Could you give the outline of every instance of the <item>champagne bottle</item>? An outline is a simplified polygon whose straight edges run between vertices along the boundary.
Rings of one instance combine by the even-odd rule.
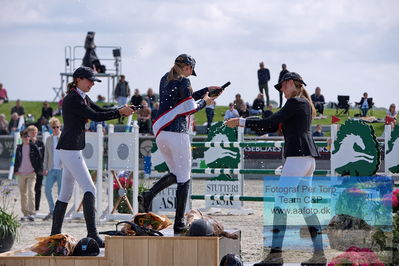
[[[231,82],[229,82],[225,83],[224,85],[222,85],[220,89],[216,89],[209,92],[208,95],[209,97],[213,97],[218,96],[223,92],[223,90],[231,84]]]

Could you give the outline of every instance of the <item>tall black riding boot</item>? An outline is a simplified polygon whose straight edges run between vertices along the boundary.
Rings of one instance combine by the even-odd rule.
[[[304,217],[313,243],[313,255],[310,259],[306,261],[301,263],[302,266],[316,266],[326,265],[327,261],[324,252],[322,238],[322,228],[318,219],[317,215],[313,214],[313,215],[306,217]]]
[[[93,238],[98,244],[100,248],[104,248],[104,243],[102,239],[99,236],[96,228],[95,213],[95,197],[92,192],[87,192],[84,194],[83,201],[83,207],[84,217],[86,222],[87,232],[88,232],[87,237]]]
[[[174,229],[174,234],[179,234],[183,232],[187,229],[185,226],[184,217],[186,206],[187,199],[190,185],[190,180],[186,181],[188,182],[182,183],[178,183],[178,184],[176,192],[176,211],[173,230]]]
[[[282,248],[284,238],[286,229],[287,220],[287,216],[280,207],[275,207],[273,210],[274,216],[273,214],[273,218],[272,241],[271,250],[267,257],[260,262],[253,265],[255,266],[272,266],[283,265]]]
[[[51,231],[51,235],[60,234],[61,232],[62,226],[68,203],[62,202],[58,200],[57,201],[54,208],[53,214],[52,227]]]
[[[35,193],[35,210],[38,211],[39,211],[41,198],[41,192],[43,180],[43,175],[37,175],[36,178],[35,189],[34,187]]]
[[[142,193],[138,196],[139,208],[139,212],[148,212],[152,201],[155,196],[164,189],[177,182],[175,174],[169,173],[165,175],[152,186],[149,191],[146,191]]]

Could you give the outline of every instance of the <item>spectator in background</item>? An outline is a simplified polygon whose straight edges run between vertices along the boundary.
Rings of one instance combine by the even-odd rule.
[[[206,106],[205,109],[207,120],[207,132],[209,132],[209,130],[212,124],[214,116],[214,112],[216,103],[215,101],[211,104]]]
[[[240,94],[236,94],[235,96],[234,105],[235,109],[237,110],[240,115],[241,115],[241,113],[244,108],[245,103],[243,99],[242,99]]]
[[[131,94],[130,88],[128,83],[125,79],[125,75],[120,75],[120,79],[115,88],[114,96],[117,101],[118,106],[122,106],[126,105]]]
[[[260,93],[259,93],[253,102],[252,108],[250,110],[250,114],[253,115],[258,115],[263,113],[265,105],[263,97],[264,96]]]
[[[61,130],[61,125],[58,119],[54,117],[50,119],[49,123],[52,129],[52,135],[46,139],[44,158],[43,167],[43,175],[46,176],[45,181],[45,193],[49,206],[49,214],[42,220],[47,220],[52,218],[54,207],[54,202],[52,193],[54,184],[57,182],[58,195],[60,194],[62,173],[61,161],[60,160],[59,150],[56,149],[58,142]]]
[[[317,124],[315,130],[312,135],[314,136],[312,137],[323,137],[324,135],[324,133],[322,131],[322,126],[319,124]]]
[[[240,113],[240,116],[244,118],[248,117],[250,116],[249,107],[248,109],[248,104],[245,104],[244,103],[243,108]]]
[[[97,95],[97,99],[96,103],[105,103],[106,98],[100,94]]]
[[[0,83],[0,104],[5,103],[9,102],[8,101],[8,98],[7,91],[4,87],[3,89],[3,85],[4,84]]]
[[[4,113],[0,114],[0,135],[8,135],[9,133],[9,124],[7,120],[6,121],[6,117]]]
[[[258,136],[259,135],[264,135],[266,132],[267,136],[282,136],[281,128],[281,124],[280,123],[278,127],[277,127],[275,132],[268,131],[264,131],[256,132]],[[269,104],[264,112],[263,111],[262,118],[264,119],[272,115],[273,113],[273,105],[271,104]]]
[[[144,99],[141,104],[143,107],[136,112],[137,114],[139,130],[140,133],[150,133],[151,131],[152,124],[151,123],[151,110],[148,106],[148,104]]]
[[[280,83],[284,75],[289,72],[287,69],[287,68],[286,64],[282,64],[282,70],[280,72],[279,76],[278,83]],[[283,94],[280,90],[279,93],[279,108],[283,107],[282,106],[283,98]]]
[[[146,94],[145,99],[149,105],[150,110],[151,109],[153,108],[153,104],[157,101],[156,95],[154,93],[152,88],[148,88],[147,92],[147,96]]]
[[[159,108],[159,102],[155,102],[152,109],[151,110],[151,120],[152,124],[153,124],[158,112]]]
[[[138,90],[136,87],[134,94],[131,98],[130,103],[135,106],[141,105],[143,101],[143,97],[140,94],[139,88]]]
[[[27,127],[26,131],[28,134],[30,138],[31,143],[36,144],[34,145],[38,148],[40,155],[40,161],[41,167],[43,164],[44,154],[45,146],[44,148],[44,143],[40,140],[37,139],[38,131],[37,127],[33,125],[31,125]],[[43,175],[42,171],[38,173],[36,173],[36,181],[34,189],[35,189],[35,210],[38,211],[40,207],[41,191],[42,187]]]
[[[25,125],[23,126],[28,127],[29,125],[33,125],[37,126],[39,124],[39,120],[35,121],[35,117],[31,114],[29,113],[24,116],[24,121]]]
[[[397,116],[398,112],[396,111],[396,107],[394,103],[392,103],[386,113],[385,124],[387,125],[391,125],[393,130],[393,128],[397,121]]]
[[[372,98],[368,98],[368,93],[366,92],[364,92],[363,96],[360,101],[361,102],[356,103],[356,105],[359,105],[361,112],[361,116],[366,118],[368,110],[371,109],[374,103],[372,102]]]
[[[311,99],[316,110],[319,115],[323,115],[324,111],[324,107],[325,101],[324,97],[321,93],[321,91],[320,87],[316,87],[315,92],[315,93],[311,95]]]
[[[100,124],[102,125],[102,130],[104,135],[106,133],[107,125],[108,124],[104,121],[91,121],[89,125],[89,127],[88,131],[93,132],[97,132],[97,125]]]
[[[240,115],[236,109],[235,110],[234,105],[233,103],[229,103],[229,108],[225,113],[224,120],[227,120],[231,118],[236,118],[240,117]]]
[[[265,92],[267,105],[268,105],[270,101],[269,98],[268,86],[268,82],[270,79],[270,74],[269,69],[265,68],[264,66],[264,62],[260,62],[259,65],[260,69],[259,67],[258,72],[257,70],[258,80],[259,92],[263,94],[263,90]]]
[[[40,117],[36,124],[36,126],[41,134],[45,132],[49,132],[50,130],[49,126],[48,121],[46,118],[42,117]]]
[[[11,114],[16,112],[16,113],[20,116],[25,114],[24,107],[22,105],[20,100],[18,99],[17,98],[16,104],[15,106],[11,108]]]
[[[62,115],[62,104],[65,97],[64,91],[63,93],[62,91],[61,97],[62,98],[58,101],[57,106],[58,109],[55,111],[54,116],[57,116]]]
[[[38,148],[30,139],[28,132],[26,130],[21,132],[22,144],[17,145],[15,161],[14,168],[14,173],[18,178],[18,184],[20,192],[21,204],[21,208],[23,215],[21,218],[21,221],[34,221],[35,210],[34,187],[35,182],[37,174],[42,173],[42,165],[43,161],[41,155]]]
[[[19,116],[18,113],[15,112],[11,114],[11,119],[8,125],[8,131],[11,135],[12,134],[18,131],[19,120]]]
[[[41,115],[41,117],[43,117],[48,120],[53,116],[53,110],[51,106],[49,105],[48,101],[44,101],[43,104]]]
[[[262,118],[266,118],[273,114],[273,108],[272,104],[270,104],[267,106],[267,110],[264,111],[262,117]]]
[[[118,106],[124,106],[128,101],[131,94],[131,91],[128,83],[125,78],[125,75],[121,75],[118,83],[115,88],[114,96],[117,101]],[[118,118],[118,123],[121,124],[122,124],[124,120],[124,116],[122,116]]]

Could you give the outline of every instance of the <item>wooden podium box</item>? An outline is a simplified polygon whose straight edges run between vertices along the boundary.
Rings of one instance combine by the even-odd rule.
[[[74,256],[60,257],[54,257],[34,256],[34,252],[22,253],[13,253],[11,252],[0,254],[0,266],[126,266],[130,265],[139,266],[218,266],[222,257],[228,253],[240,254],[240,231],[230,231],[238,234],[239,238],[235,240],[217,237],[197,237],[175,236],[153,237],[130,237],[106,236],[105,241],[105,252],[96,257],[78,257]]]

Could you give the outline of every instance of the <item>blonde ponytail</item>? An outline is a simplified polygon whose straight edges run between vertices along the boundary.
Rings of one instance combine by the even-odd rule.
[[[307,100],[311,107],[312,113],[312,117],[315,117],[316,115],[316,110],[310,97],[307,91],[301,82],[299,81],[294,80],[294,83],[297,90],[297,94],[296,96],[304,98]]]
[[[177,80],[183,77],[182,72],[183,74],[183,67],[186,65],[182,63],[175,63],[174,65],[169,72],[168,77],[167,75],[167,80],[169,81],[173,80]]]

